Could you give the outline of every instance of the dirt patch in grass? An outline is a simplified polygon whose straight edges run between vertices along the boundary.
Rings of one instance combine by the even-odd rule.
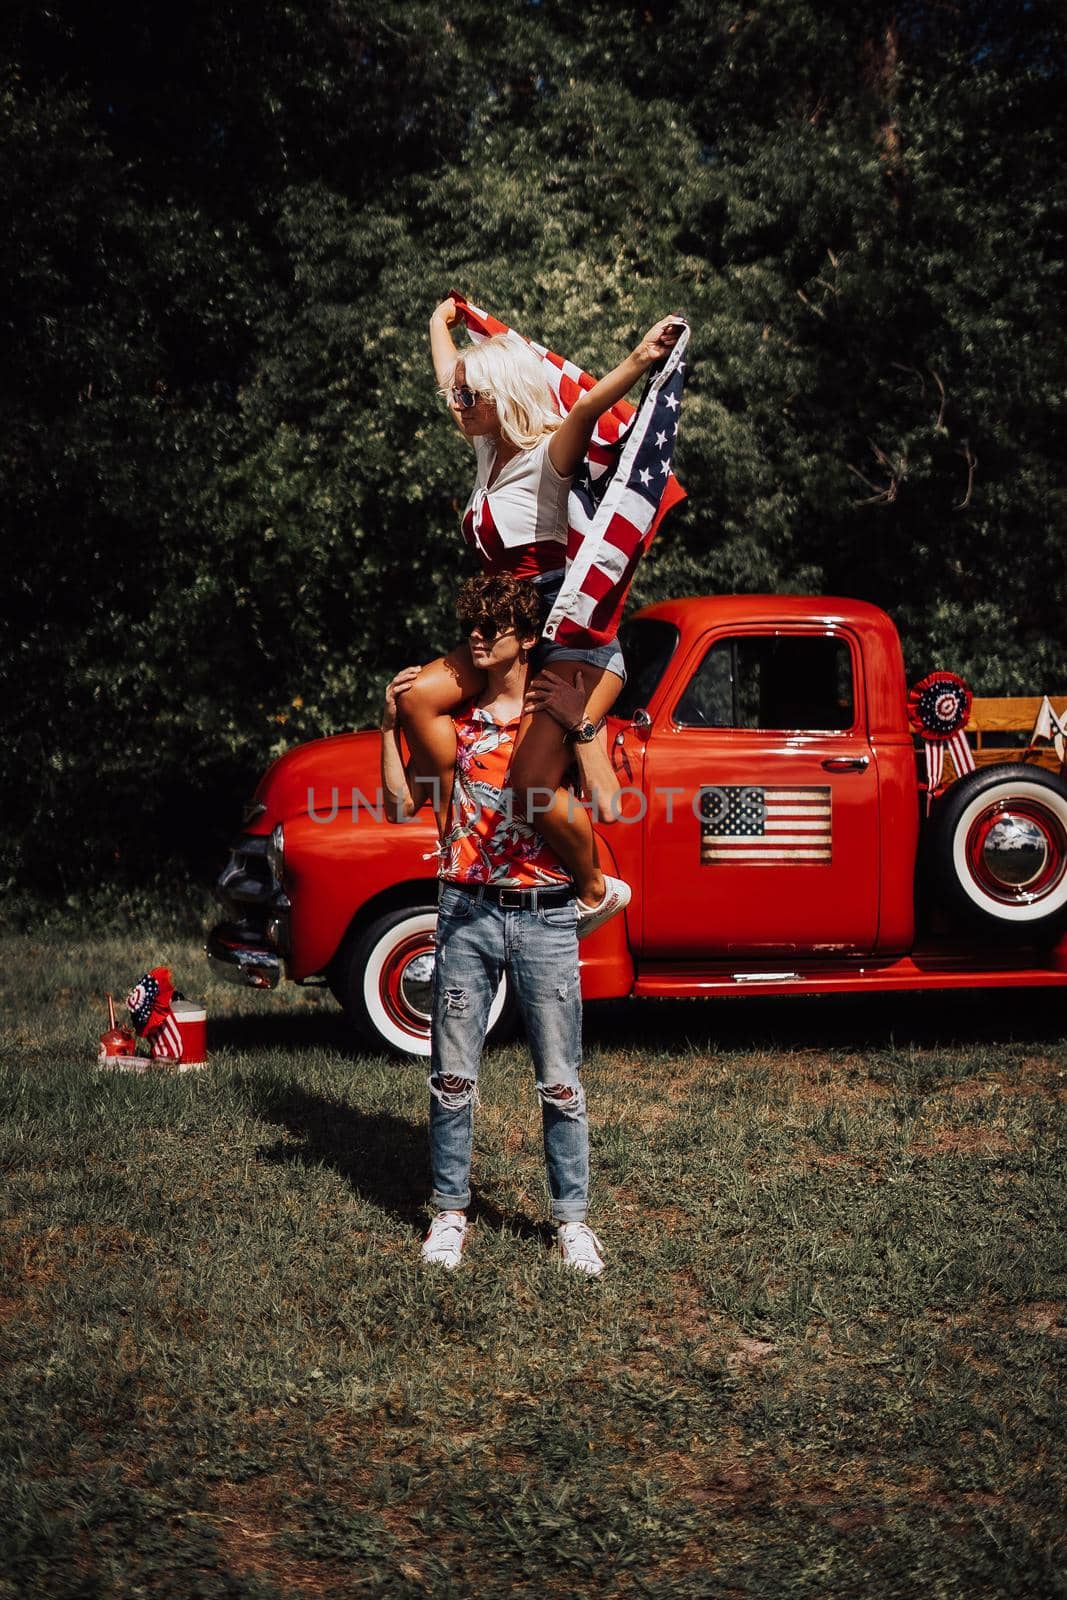
[[[1046,1056],[1034,1056],[1024,1058],[992,1073],[985,1071],[981,1077],[951,1084],[945,1087],[952,1098],[965,1101],[1003,1094],[1012,1097],[1046,1096],[1060,1102],[1067,1100],[1067,1073],[1060,1062]]]
[[[913,1143],[910,1148],[916,1155],[931,1156],[942,1154],[959,1154],[989,1156],[1007,1153],[1016,1148],[1003,1130],[979,1126],[944,1127],[935,1131],[929,1139]]]
[[[20,1219],[9,1218],[0,1223],[0,1230],[9,1237],[0,1237],[0,1272],[13,1288],[17,1285],[36,1290],[47,1288],[61,1275],[61,1255],[65,1253],[64,1239],[61,1230],[53,1228],[44,1230],[37,1239],[22,1232]]]
[[[777,1348],[772,1342],[745,1337],[739,1340],[732,1350],[726,1355],[726,1366],[732,1371],[738,1371],[747,1367],[758,1366],[779,1353]]]
[[[218,1484],[214,1490],[216,1505],[211,1511],[195,1514],[213,1526],[218,1540],[220,1557],[236,1577],[260,1577],[277,1585],[284,1594],[312,1600],[344,1593],[351,1571],[336,1563],[302,1560],[278,1545],[285,1532],[285,1508],[308,1486],[297,1481],[283,1482],[277,1477],[243,1484]]]
[[[688,1343],[703,1341],[725,1355],[733,1325],[710,1308],[704,1295],[692,1273],[688,1269],[671,1274],[673,1301],[664,1303],[660,1311],[672,1334],[679,1330]]]
[[[996,1081],[1006,1088],[1026,1090],[1042,1089],[1062,1099],[1067,1097],[1067,1073],[1062,1058],[1056,1059],[1043,1055],[1028,1056],[996,1076]]]
[[[820,1107],[839,1105],[845,1107],[866,1108],[872,1100],[889,1099],[897,1092],[893,1085],[874,1081],[865,1076],[858,1076],[853,1080],[835,1073],[828,1076],[826,1068],[817,1069],[813,1066],[809,1071],[791,1069],[787,1076],[784,1072],[781,1077],[787,1084],[789,1093],[786,1104],[790,1102]],[[849,1070],[861,1074],[867,1071],[858,1059]]]
[[[1018,1327],[1029,1332],[1043,1333],[1053,1338],[1067,1338],[1067,1304],[1061,1301],[1047,1300],[1034,1302],[1018,1309],[1015,1316],[1015,1322]]]
[[[743,1456],[739,1430],[726,1435],[712,1455],[677,1451],[658,1455],[648,1464],[670,1485],[672,1491],[682,1495],[697,1507],[753,1507],[767,1498],[772,1482],[768,1467],[756,1458]]]

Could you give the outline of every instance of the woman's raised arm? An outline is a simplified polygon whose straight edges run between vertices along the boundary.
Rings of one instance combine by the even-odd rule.
[[[449,330],[460,319],[455,300],[449,297],[436,307],[430,319],[430,342],[435,374],[439,388],[444,388],[451,382],[457,359],[457,352]]]
[[[572,476],[585,456],[598,419],[610,407],[625,396],[653,365],[666,358],[676,343],[684,324],[680,316],[674,315],[659,320],[644,336],[628,357],[575,402],[561,425],[551,436],[548,446],[549,459],[556,472],[565,477]]]

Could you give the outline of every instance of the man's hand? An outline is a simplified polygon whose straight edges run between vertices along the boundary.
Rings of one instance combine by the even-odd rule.
[[[572,731],[584,720],[587,700],[582,672],[578,670],[573,684],[546,668],[528,686],[524,702],[524,712],[546,711],[567,733]]]
[[[388,684],[385,691],[381,728],[383,733],[390,733],[395,729],[397,718],[397,696],[409,689],[422,670],[420,666],[408,666],[400,671]]]

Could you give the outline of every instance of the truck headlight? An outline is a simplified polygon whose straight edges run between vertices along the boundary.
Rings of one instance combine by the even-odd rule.
[[[266,860],[275,886],[281,886],[284,881],[285,853],[283,824],[279,822],[275,825],[266,848]]]

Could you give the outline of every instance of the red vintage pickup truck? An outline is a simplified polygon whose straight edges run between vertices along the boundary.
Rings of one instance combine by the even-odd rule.
[[[621,783],[617,818],[596,824],[604,867],[633,886],[631,906],[580,946],[584,997],[698,996],[962,987],[1067,985],[1067,785],[1062,774],[1004,749],[980,752],[980,766],[951,783],[926,820],[923,770],[909,722],[902,648],[891,618],[870,604],[837,598],[748,595],[663,602],[637,613],[623,629],[629,679],[608,724],[612,758]],[[216,971],[254,987],[273,988],[283,973],[299,983],[326,982],[369,1046],[427,1055],[435,923],[434,830],[428,809],[403,827],[385,822],[379,801],[379,733],[358,731],[298,746],[273,763],[259,783],[217,890],[228,919],[210,932],[208,954]],[[502,985],[492,1022],[499,1035],[510,1025],[512,1005]]]

